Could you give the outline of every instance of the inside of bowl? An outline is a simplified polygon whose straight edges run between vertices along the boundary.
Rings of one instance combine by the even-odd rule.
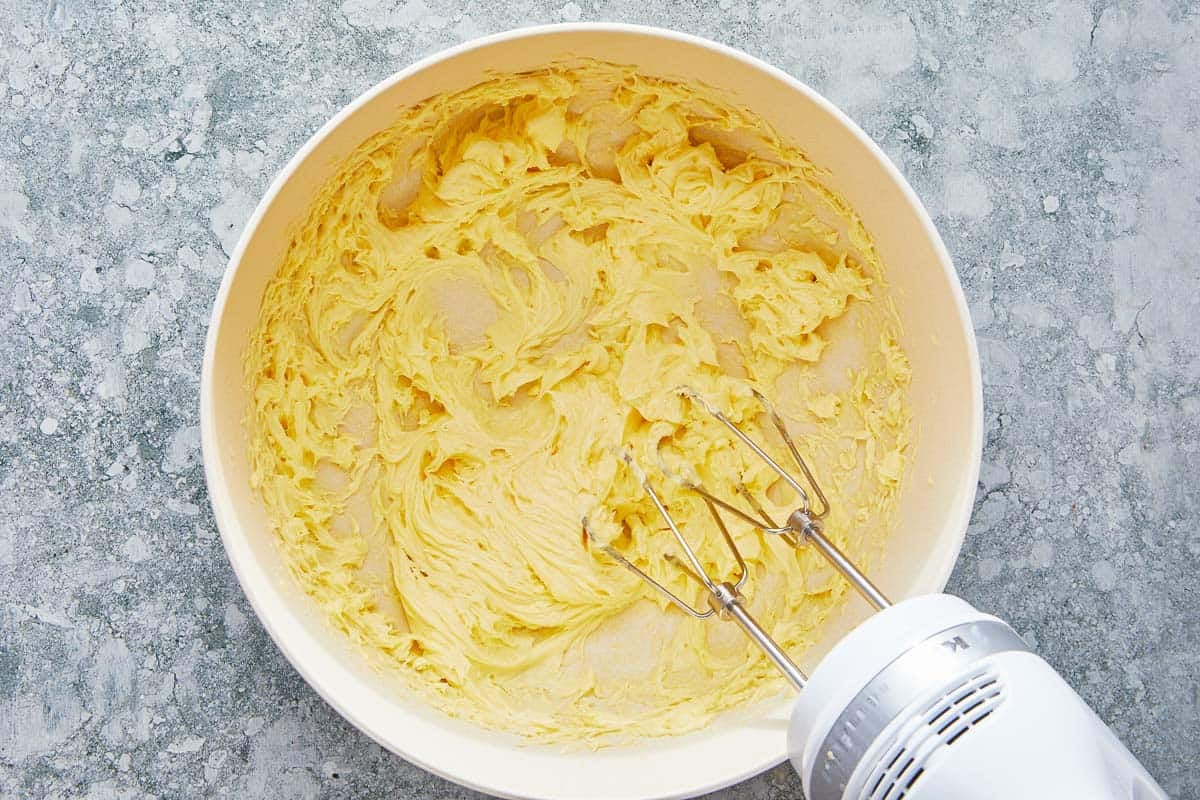
[[[893,599],[941,590],[957,555],[973,495],[978,465],[979,405],[975,356],[960,290],[935,232],[907,186],[877,149],[834,109],[781,74],[737,54],[682,36],[619,26],[557,28],[500,37],[423,65],[375,89],[331,123],[292,164],[249,228],[229,275],[207,355],[209,393],[204,397],[205,455],[214,507],[230,557],[253,604],[276,641],[309,682],[345,716],[385,745],[427,768],[465,784],[501,795],[529,797],[680,797],[710,790],[756,773],[784,758],[788,699],[726,715],[705,732],[592,753],[562,753],[454,721],[401,696],[330,629],[285,573],[263,510],[250,489],[243,422],[247,401],[242,376],[244,350],[256,321],[263,291],[311,197],[355,147],[394,118],[398,110],[432,95],[468,87],[496,71],[519,72],[565,58],[586,57],[634,65],[650,75],[708,84],[755,111],[829,172],[828,185],[850,202],[874,237],[903,329],[901,339],[913,369],[911,396],[916,442],[910,474],[902,490],[897,521],[874,565],[873,578]],[[869,613],[865,604],[852,597],[823,629],[820,644],[796,659],[810,671],[828,647]]]

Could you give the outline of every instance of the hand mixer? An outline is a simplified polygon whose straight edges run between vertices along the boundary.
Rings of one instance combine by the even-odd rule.
[[[681,481],[704,500],[737,565],[739,574],[730,581],[710,576],[650,481],[627,453],[624,457],[679,545],[687,564],[668,554],[667,558],[706,590],[708,608],[695,608],[606,544],[602,549],[693,618],[733,619],[800,693],[789,724],[788,751],[809,800],[963,800],[967,798],[1068,798],[1148,800],[1167,796],[1092,710],[1047,663],[1034,653],[1009,625],[948,594],[918,596],[893,604],[824,533],[822,521],[830,506],[777,412],[760,394],[755,393],[805,479],[803,484],[715,406],[691,390],[681,389],[761,458],[798,495],[800,503],[783,525],[776,525],[749,491],[738,490],[749,511],[722,499],[694,480]],[[749,572],[721,515],[722,510],[793,547],[814,546],[877,612],[835,645],[809,678],[747,612],[742,591]],[[585,518],[584,531],[595,542]]]

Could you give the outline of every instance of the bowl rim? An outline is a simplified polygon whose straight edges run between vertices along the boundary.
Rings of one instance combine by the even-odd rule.
[[[948,251],[929,214],[907,180],[878,144],[839,108],[807,84],[763,60],[728,45],[687,33],[655,26],[612,22],[573,22],[525,26],[481,36],[429,54],[381,80],[349,102],[310,136],[275,176],[245,224],[224,271],[210,315],[201,370],[200,393],[200,422],[202,461],[211,506],[227,557],[242,589],[259,620],[279,650],[310,687],[341,716],[387,750],[429,772],[464,787],[499,797],[515,797],[511,787],[470,778],[404,750],[356,714],[317,669],[308,666],[266,607],[266,590],[249,572],[249,548],[237,539],[242,535],[219,461],[213,387],[217,336],[235,276],[265,214],[284,187],[315,149],[351,115],[397,84],[422,71],[463,54],[503,42],[552,34],[581,32],[635,34],[691,45],[744,63],[789,86],[836,119],[848,133],[867,149],[903,194],[933,248],[950,289],[967,350],[972,396],[968,490],[962,493],[958,508],[949,515],[947,525],[961,532],[951,550],[943,551],[936,582],[944,587],[958,559],[973,508],[982,456],[983,432],[983,402],[981,370],[977,342],[964,292]],[[762,758],[714,782],[690,786],[669,797],[693,797],[739,783],[785,761],[786,753],[764,753]]]

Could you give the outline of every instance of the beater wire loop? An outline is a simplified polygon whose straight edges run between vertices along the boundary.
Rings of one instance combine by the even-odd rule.
[[[703,396],[688,387],[680,387],[678,393],[701,406],[766,463],[798,495],[800,503],[782,526],[776,523],[758,498],[740,481],[734,491],[750,508],[749,512],[708,490],[697,477],[682,477],[662,464],[662,470],[704,501],[737,566],[737,576],[731,581],[720,580],[709,574],[645,472],[627,451],[621,451],[622,460],[638,478],[643,490],[671,532],[684,558],[667,552],[663,558],[705,589],[709,608],[700,611],[610,546],[599,541],[592,531],[586,517],[582,520],[586,540],[596,543],[604,553],[635,574],[682,611],[699,620],[715,616],[734,619],[797,689],[804,687],[807,677],[745,610],[743,590],[750,572],[720,512],[725,511],[768,535],[777,536],[796,549],[809,543],[876,609],[888,608],[890,601],[825,534],[822,520],[828,515],[831,506],[774,406],[758,390],[751,390],[783,440],[803,478],[803,482],[775,461],[765,449]]]

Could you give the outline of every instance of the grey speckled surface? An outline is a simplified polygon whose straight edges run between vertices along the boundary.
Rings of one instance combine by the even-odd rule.
[[[1006,12],[978,3],[790,3],[724,0],[718,5],[508,1],[468,12],[442,0],[350,0],[289,9],[290,3],[132,3],[4,0],[0,7],[0,432],[0,794],[6,797],[463,797],[465,792],[385,753],[341,720],[300,680],[256,622],[227,564],[207,506],[197,444],[198,373],[206,320],[226,258],[256,198],[303,140],[351,97],[417,57],[478,34],[540,21],[614,19],[676,27],[742,47],[813,84],[851,114],[896,160],[934,214],[962,275],[978,330],[986,385],[986,452],[975,521],[950,588],[1013,622],[1069,678],[1176,798],[1200,798],[1200,596],[1200,512],[1195,477],[1200,468],[1200,265],[1200,9],[1190,3],[1022,2]],[[799,781],[783,767],[720,794],[724,798],[796,797]]]

